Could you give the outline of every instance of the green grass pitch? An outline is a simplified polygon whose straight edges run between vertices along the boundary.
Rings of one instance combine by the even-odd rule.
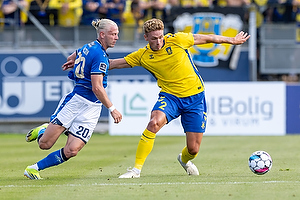
[[[136,148],[140,137],[134,136],[114,136],[94,134],[89,142],[76,157],[63,164],[40,172],[44,180],[29,180],[23,176],[24,169],[47,155],[51,152],[61,148],[66,143],[66,136],[62,135],[51,150],[44,151],[39,149],[36,142],[26,143],[24,134],[0,134],[0,199],[10,199],[14,200],[23,199],[52,199],[91,200],[99,199],[120,200],[126,199],[130,200],[151,199],[157,200],[164,199],[202,199],[215,200],[234,199],[238,200],[249,199],[270,199],[275,200],[300,199],[300,144],[300,135],[286,136],[258,136],[235,136],[226,136],[222,137],[212,136],[204,136],[198,157],[194,161],[200,172],[200,176],[188,176],[177,161],[176,157],[181,151],[185,144],[185,137],[157,136],[153,150],[147,159],[142,172],[140,179],[117,179],[120,174],[126,172],[127,167],[133,167]],[[248,167],[248,158],[255,150],[266,150],[273,158],[273,167],[267,174],[259,176],[252,173]]]

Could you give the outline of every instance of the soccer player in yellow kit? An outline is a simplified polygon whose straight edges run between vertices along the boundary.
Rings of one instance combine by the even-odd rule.
[[[193,45],[199,45],[209,43],[227,43],[235,45],[243,44],[251,36],[242,31],[234,37],[228,37],[210,34],[209,35],[186,33],[179,32],[174,34],[168,34],[164,35],[164,25],[162,21],[158,19],[150,19],[144,23],[143,27],[145,40],[149,43],[145,47],[131,53],[124,58],[110,60],[110,69],[129,68],[129,67],[142,66],[153,74],[157,80],[157,84],[161,89],[158,100],[151,111],[151,118],[139,141],[136,153],[136,158],[134,167],[126,173],[118,177],[121,178],[139,178],[142,168],[147,157],[152,150],[156,134],[163,126],[172,120],[181,116],[181,121],[186,137],[186,145],[177,158],[179,162],[189,175],[199,175],[197,167],[191,162],[198,154],[203,135],[205,131],[207,118],[205,96],[204,91],[205,89],[203,81],[197,69],[192,60],[189,50]]]

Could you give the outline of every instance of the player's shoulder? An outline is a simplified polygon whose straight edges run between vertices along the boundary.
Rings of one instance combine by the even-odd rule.
[[[87,42],[84,46],[88,48],[96,48],[101,45],[100,44],[97,40],[93,40],[95,41],[92,41],[88,43]]]
[[[124,57],[126,59],[124,60],[135,58],[135,59],[139,59],[149,50],[150,50],[149,44],[146,45],[148,46],[142,47],[140,48],[135,51],[134,51],[130,53]]]
[[[148,51],[151,50],[150,46],[148,43],[145,47],[139,48],[136,52],[136,53],[141,54],[143,54]]]
[[[100,43],[96,40],[91,42],[90,42],[86,44],[83,46],[81,51],[82,51],[85,56],[92,57],[102,57],[102,54],[104,57],[106,53],[105,51],[102,47]],[[100,53],[101,52],[103,53]]]
[[[167,33],[165,36],[165,37],[170,38],[187,37],[190,35],[193,35],[191,33],[179,32],[176,33]]]
[[[97,40],[93,40],[95,41],[92,41],[86,44],[85,46],[89,49],[94,49],[98,51],[105,51],[102,46],[100,42]]]
[[[91,42],[84,44],[79,50],[83,51],[84,49],[85,51],[95,48],[97,48],[98,44],[97,46],[97,41],[91,41]]]
[[[192,33],[178,32],[176,33],[169,33],[165,35],[165,40],[168,42],[173,42],[180,41],[180,42],[191,39],[193,36],[193,34]]]

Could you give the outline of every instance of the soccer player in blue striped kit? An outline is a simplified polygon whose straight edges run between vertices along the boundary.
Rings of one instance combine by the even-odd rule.
[[[67,60],[76,61],[71,65],[65,64],[61,67],[65,70],[69,68],[73,68],[68,75],[75,83],[73,91],[63,97],[60,102],[56,110],[51,117],[50,122],[33,129],[26,134],[26,141],[31,142],[37,140],[40,148],[46,150],[52,147],[63,132],[67,133],[68,137],[66,144],[63,148],[53,152],[43,159],[25,169],[24,176],[33,179],[42,179],[38,171],[61,164],[77,154],[85,145],[89,140],[97,124],[101,111],[102,105],[108,108],[115,123],[119,123],[122,119],[122,115],[113,105],[109,99],[105,89],[107,85],[107,78],[109,66],[109,59],[106,50],[115,46],[119,32],[117,24],[111,20],[107,19],[93,20],[92,24],[95,28],[98,36],[96,40],[85,45],[69,56]]]

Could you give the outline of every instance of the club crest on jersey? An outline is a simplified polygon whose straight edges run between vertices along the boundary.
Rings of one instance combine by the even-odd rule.
[[[154,59],[154,58],[153,54],[150,54],[149,57],[149,59]]]
[[[183,13],[176,18],[173,23],[173,27],[175,28],[176,32],[191,32],[194,34],[213,34],[226,36],[230,37],[234,37],[242,28],[243,22],[239,15],[234,14],[230,14],[226,15],[219,13],[197,13],[191,14],[187,13]],[[207,43],[209,44],[195,45],[189,49],[192,54],[194,63],[198,66],[205,67],[213,67],[218,66],[220,60],[226,61],[229,59],[234,46],[229,44],[221,44]]]
[[[171,47],[167,47],[166,50],[169,56],[170,55],[172,54],[172,50]]]
[[[100,63],[99,70],[102,71],[106,72],[107,66],[105,63]]]

